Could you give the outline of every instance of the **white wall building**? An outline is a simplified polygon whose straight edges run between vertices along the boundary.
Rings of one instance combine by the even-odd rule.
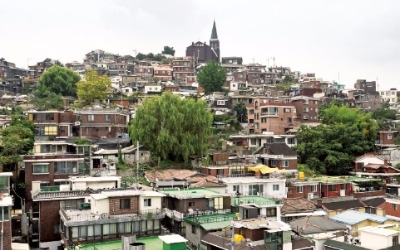
[[[396,246],[400,248],[400,244],[399,239],[400,232],[397,227],[393,227],[393,225],[388,226],[386,225],[384,226],[376,226],[378,227],[370,226],[364,227],[359,229],[359,235],[360,233],[359,239],[361,246],[372,250],[385,249],[393,246],[396,247]]]
[[[287,198],[286,185],[285,187],[286,178],[257,178],[253,176],[247,177],[238,177],[220,178],[221,181],[227,185],[226,189],[226,193],[234,195],[238,192],[242,195],[258,195],[270,198],[278,199]]]

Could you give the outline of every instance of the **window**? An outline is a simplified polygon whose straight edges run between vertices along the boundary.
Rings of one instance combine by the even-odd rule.
[[[268,208],[267,207],[266,212],[267,217],[271,217],[276,216],[276,208]]]
[[[74,174],[78,172],[78,166],[77,168],[78,163],[75,161],[62,161],[60,162],[55,162],[54,165],[54,172],[60,174]]]
[[[111,119],[111,115],[109,114],[105,114],[105,121],[110,121]]]
[[[240,189],[239,185],[233,185],[233,192],[238,193],[240,193]]]
[[[279,191],[279,184],[273,184],[273,191]]]
[[[309,112],[309,108],[305,108],[304,107],[303,112],[307,113],[305,112]]]
[[[267,123],[267,119],[268,118],[265,117],[261,118],[261,123]]]
[[[303,186],[296,186],[296,192],[299,193],[303,193]]]
[[[36,173],[40,173],[38,174],[45,173],[49,173],[49,165],[47,164],[36,164],[34,165],[33,166],[33,171],[31,172]]]
[[[218,106],[222,106],[225,105],[225,100],[217,100],[217,104]]]
[[[287,143],[290,144],[296,144],[296,138],[287,138]]]
[[[397,210],[397,204],[392,204],[392,210]]]
[[[195,202],[189,202],[188,205],[190,207],[194,207],[195,206]]]
[[[387,139],[390,140],[392,139],[392,134],[387,134]]]
[[[35,135],[57,135],[58,129],[58,127],[56,126],[50,125],[52,126],[37,125],[35,128]]]
[[[4,221],[9,220],[10,220],[10,216],[8,215],[10,215],[9,211],[9,207],[7,206],[3,206],[5,207],[0,207],[0,221],[3,221],[3,217],[1,216],[4,216]]]
[[[273,159],[272,161],[271,159],[271,166],[276,166],[277,164],[277,160]]]
[[[289,167],[289,161],[287,160],[283,160],[282,163],[282,167]]]
[[[336,191],[336,186],[334,185],[328,185],[328,191]]]
[[[144,199],[144,207],[151,207],[151,199]]]
[[[284,108],[284,113],[291,113],[291,109],[289,108]]]
[[[311,192],[316,192],[317,190],[317,185],[312,185],[311,188]]]
[[[120,199],[120,209],[130,209],[130,208],[131,202],[130,204],[130,199]]]
[[[249,185],[249,195],[259,195],[263,193],[263,185],[259,185],[257,184],[255,185]]]
[[[392,245],[395,246],[399,245],[399,236],[397,235],[395,236],[393,236],[392,239]]]
[[[196,229],[195,225],[191,225],[191,230],[192,234],[196,234]]]
[[[94,116],[95,115],[92,114],[88,115],[88,121],[94,121]]]

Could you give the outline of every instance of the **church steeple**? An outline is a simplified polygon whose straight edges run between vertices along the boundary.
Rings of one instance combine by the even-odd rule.
[[[212,30],[211,39],[209,40],[218,40],[217,30],[216,29],[216,23],[214,19],[214,21]]]

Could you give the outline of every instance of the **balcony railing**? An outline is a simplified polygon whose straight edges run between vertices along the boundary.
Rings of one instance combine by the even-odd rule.
[[[84,221],[103,220],[117,220],[123,218],[129,218],[129,217],[133,220],[161,219],[165,217],[165,213],[163,209],[154,209],[142,210],[137,213],[121,214],[112,215],[108,213],[96,214],[91,213],[91,210],[79,209],[81,210],[68,210],[61,206],[60,211],[61,218],[66,222],[80,222]]]
[[[180,212],[175,210],[167,209],[169,208],[164,208],[165,216],[166,216],[175,220],[183,220],[184,218],[198,216],[205,215],[220,214],[224,214],[231,213],[231,211],[232,210],[228,209],[210,210],[196,211],[185,213]]]

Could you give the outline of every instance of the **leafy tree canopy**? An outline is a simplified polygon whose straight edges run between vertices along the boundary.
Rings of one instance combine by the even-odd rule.
[[[142,105],[138,107],[135,117],[130,123],[129,131],[132,141],[138,141],[158,157],[160,163],[161,159],[179,160],[188,161],[191,155],[203,155],[207,150],[207,143],[212,131],[211,127],[213,118],[212,114],[207,108],[206,101],[189,98],[182,99],[178,96],[168,92],[159,96],[153,97],[145,100]]]
[[[33,148],[34,142],[34,134],[35,128],[34,124],[26,119],[26,116],[22,115],[14,115],[10,123],[11,125],[0,131],[1,137],[0,142],[0,163],[3,167],[3,169],[11,170],[20,160],[20,155],[26,154]]]
[[[376,121],[377,120],[379,126],[379,130],[389,130],[390,128],[390,123],[392,120],[396,120],[396,110],[389,109],[389,107],[384,107],[376,109],[372,113],[372,119],[373,117]]]
[[[348,173],[356,156],[362,154],[371,150],[378,132],[378,127],[376,121],[372,119],[371,114],[367,114],[358,109],[353,109],[346,106],[340,106],[332,105],[322,110],[320,116],[322,124],[316,127],[310,127],[302,126],[296,135],[298,142],[296,150],[300,157],[301,163],[305,163],[313,170],[319,173],[335,175]]]
[[[86,103],[93,103],[95,99],[101,100],[105,99],[106,96],[111,87],[111,80],[105,75],[99,76],[97,72],[93,70],[88,70],[85,75],[85,80],[78,82],[77,87],[77,94],[79,99]]]
[[[166,54],[174,56],[175,54],[175,49],[173,47],[165,46],[164,47],[164,48],[162,52],[160,53],[165,54]]]
[[[145,54],[139,52],[136,56],[136,59],[139,60],[145,60],[158,61],[162,61],[167,58],[161,54],[160,53],[156,54],[151,53]]]
[[[226,71],[218,62],[214,61],[210,61],[210,62],[205,65],[206,66],[201,67],[198,73],[197,74],[197,79],[200,84],[201,87],[204,88],[205,94],[209,94],[213,92],[223,91],[223,86],[226,81]]]
[[[55,65],[46,70],[41,76],[39,80],[38,86],[38,90],[42,91],[45,90],[64,96],[76,96],[76,84],[80,79],[79,75],[73,71],[67,68]]]
[[[237,121],[241,122],[247,122],[247,109],[245,103],[241,102],[238,102],[234,107],[233,109],[236,113]]]
[[[34,105],[37,110],[63,110],[64,108],[63,97],[59,94],[57,94],[48,90],[41,91],[37,90],[36,98],[32,101]]]

